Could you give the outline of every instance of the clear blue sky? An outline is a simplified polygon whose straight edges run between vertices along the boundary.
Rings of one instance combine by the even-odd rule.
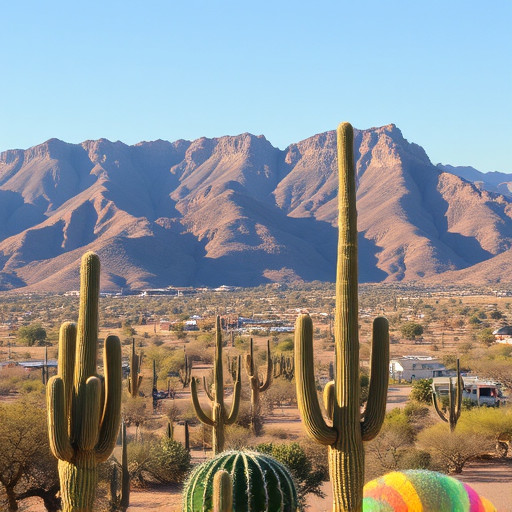
[[[0,150],[31,147],[55,136],[71,143],[103,137],[132,144],[142,140],[212,137],[247,132],[265,135],[274,145],[284,149],[288,144],[330,129],[344,119],[361,129],[395,122],[408,140],[423,145],[432,161],[460,165],[471,165],[483,171],[512,172],[512,1],[475,0],[268,1],[174,0],[156,1],[20,1],[2,2],[0,21]]]

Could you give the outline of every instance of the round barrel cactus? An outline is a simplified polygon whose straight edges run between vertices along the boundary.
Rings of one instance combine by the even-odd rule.
[[[217,472],[223,470],[230,475],[232,482],[232,510],[238,512],[296,512],[298,505],[296,489],[292,478],[287,468],[270,456],[256,452],[248,451],[226,451],[196,467],[192,473],[184,489],[183,496],[183,512],[206,512],[214,510],[214,479]]]
[[[453,512],[496,512],[496,508],[485,498],[478,495],[474,489],[452,477],[437,472],[422,470],[409,470],[401,472],[392,472],[367,483],[364,488],[363,512],[395,512],[399,511],[432,512],[446,511]]]

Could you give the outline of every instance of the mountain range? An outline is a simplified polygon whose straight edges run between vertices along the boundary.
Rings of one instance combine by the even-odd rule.
[[[330,130],[279,150],[264,137],[248,134],[172,142],[160,140],[129,145],[103,139],[73,144],[54,139],[26,150],[10,150],[0,153],[0,290],[17,289],[48,291],[77,289],[80,256],[87,250],[96,250],[102,261],[102,289],[139,289],[170,286],[258,285],[264,283],[335,279],[337,199],[336,133]],[[512,282],[512,176],[502,173],[481,173],[471,167],[434,166],[421,146],[408,142],[394,124],[355,132],[354,146],[357,170],[360,282],[491,283]]]

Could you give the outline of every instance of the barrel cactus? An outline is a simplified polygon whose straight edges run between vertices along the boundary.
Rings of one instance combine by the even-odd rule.
[[[392,472],[367,483],[364,488],[363,512],[393,512],[398,511],[433,512],[445,511],[454,512],[496,512],[496,508],[485,498],[478,495],[474,489],[452,477],[436,472],[421,470],[409,470],[401,472]]]
[[[296,512],[298,505],[297,494],[293,480],[288,470],[280,463],[270,456],[256,452],[248,451],[226,451],[212,459],[205,462],[194,469],[183,491],[183,512],[204,512],[215,511],[222,496],[230,488],[225,475],[215,481],[216,474],[220,471],[226,471],[231,478],[232,486],[232,508],[222,508],[220,510],[242,512],[265,512],[269,511]],[[225,495],[222,503],[230,502]]]

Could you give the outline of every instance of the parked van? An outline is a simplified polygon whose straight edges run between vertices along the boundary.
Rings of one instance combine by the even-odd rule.
[[[481,406],[492,407],[498,407],[505,402],[501,391],[499,383],[477,379],[479,377],[462,377],[463,383],[463,399],[468,399]],[[447,396],[449,387],[449,378],[445,377],[433,378],[432,388],[440,397]],[[456,386],[456,377],[452,377],[452,385]]]

